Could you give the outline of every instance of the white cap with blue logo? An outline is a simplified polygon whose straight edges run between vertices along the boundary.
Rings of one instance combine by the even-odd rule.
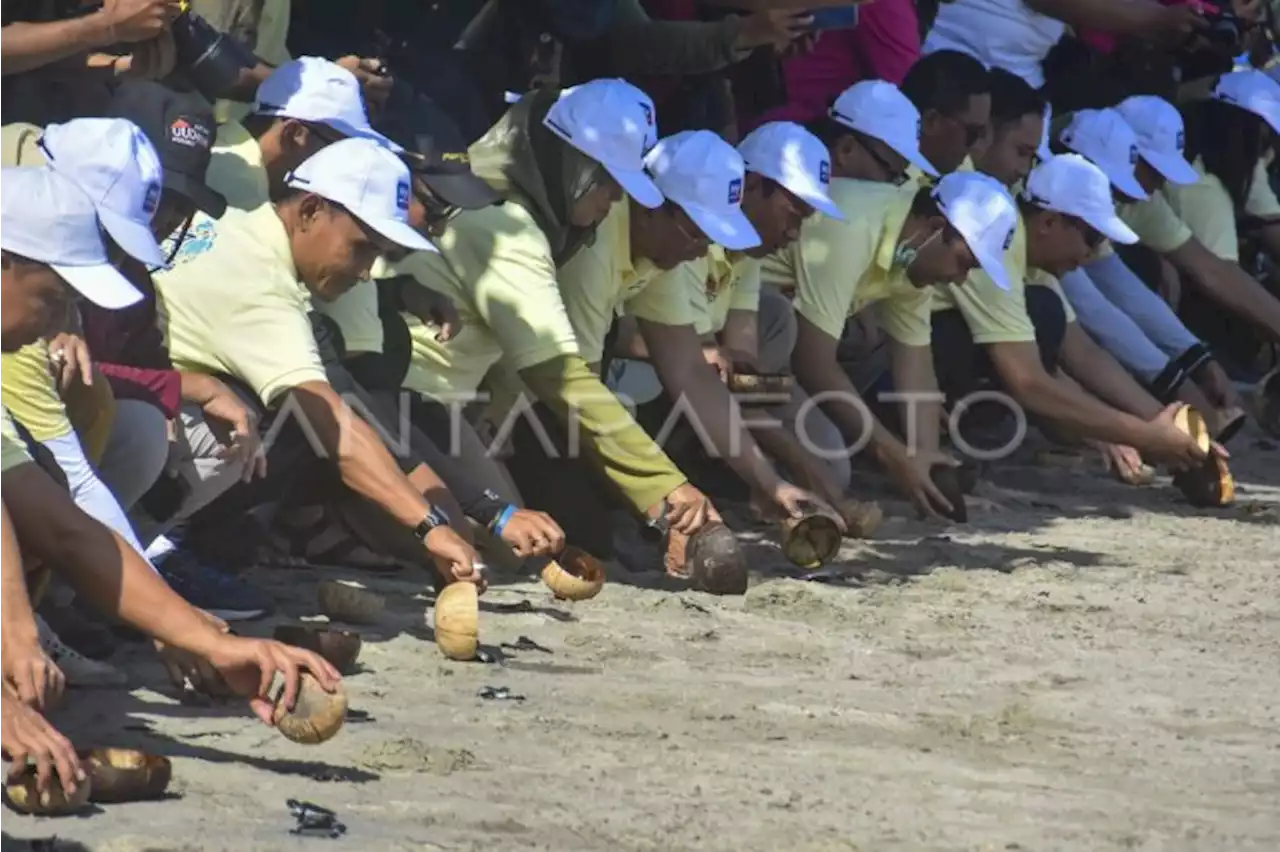
[[[730,250],[740,251],[759,246],[762,241],[741,208],[745,169],[742,158],[730,144],[711,131],[701,130],[681,132],[660,140],[645,159],[646,166],[658,188],[666,198],[679,205],[712,241]]]
[[[286,185],[327,199],[341,205],[355,218],[395,244],[416,251],[439,251],[409,224],[409,208],[412,189],[410,171],[402,159],[378,142],[365,138],[350,138],[333,143],[313,155],[286,176]]]
[[[162,191],[163,169],[155,148],[140,128],[128,120],[116,118],[78,118],[63,124],[48,125],[38,143],[52,169],[68,178],[89,196],[107,233],[127,254],[151,267],[163,267],[166,260],[150,228],[150,222],[158,208]]]
[[[1017,223],[1018,213],[1014,200],[1005,187],[993,178],[979,172],[955,172],[943,176],[931,191],[942,215],[964,240],[983,271],[1003,290],[1010,290],[1011,284],[1003,260],[1004,253],[1010,247]]]
[[[801,126],[792,122],[779,121],[766,123],[752,131],[737,147],[747,169],[771,179],[824,215],[839,220],[845,219],[842,213],[829,196],[831,176],[831,161],[829,151],[818,138]]]
[[[371,127],[359,81],[353,73],[329,60],[318,57],[306,56],[286,62],[275,69],[260,85],[256,93],[253,110],[257,114],[327,125],[347,137],[372,139],[398,153],[402,152],[402,148]]]

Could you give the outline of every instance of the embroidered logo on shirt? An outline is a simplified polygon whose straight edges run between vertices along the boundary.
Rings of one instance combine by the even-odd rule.
[[[406,181],[402,181],[397,184],[396,195],[396,203],[399,210],[403,212],[408,210],[409,206],[410,190],[410,184]]]
[[[162,244],[162,250],[165,255],[174,257],[171,265],[175,267],[190,261],[210,251],[214,246],[217,235],[216,221],[206,216],[197,215],[196,219],[186,231],[184,235],[182,230],[177,231],[165,238]],[[181,244],[177,245],[176,240],[182,236]],[[175,255],[174,248],[178,248]]]
[[[743,188],[743,180],[740,178],[735,178],[729,182],[728,191],[728,203],[734,205],[740,204],[742,198]]]
[[[823,159],[819,164],[819,180],[821,184],[825,186],[830,184],[830,161]]]
[[[210,149],[211,145],[211,133],[209,128],[202,123],[183,117],[179,117],[172,122],[169,128],[169,136],[172,143],[192,148]]]

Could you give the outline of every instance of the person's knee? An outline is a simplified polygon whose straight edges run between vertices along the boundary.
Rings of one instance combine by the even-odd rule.
[[[1035,329],[1037,342],[1045,369],[1051,373],[1056,371],[1066,327],[1066,313],[1060,296],[1049,287],[1033,286],[1026,288],[1026,304],[1027,312]]]

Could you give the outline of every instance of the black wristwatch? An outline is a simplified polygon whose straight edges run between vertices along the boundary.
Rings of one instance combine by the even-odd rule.
[[[414,533],[420,540],[424,540],[433,529],[443,526],[448,526],[450,522],[448,517],[439,507],[433,506],[425,519],[414,528]]]

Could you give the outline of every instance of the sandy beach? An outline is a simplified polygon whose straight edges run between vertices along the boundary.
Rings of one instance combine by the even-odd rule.
[[[440,656],[423,616],[431,597],[421,574],[358,577],[391,599],[382,623],[365,629],[360,671],[345,680],[353,714],[337,738],[317,746],[295,745],[252,719],[242,705],[202,707],[179,702],[154,657],[139,643],[116,654],[137,687],[130,693],[82,693],[53,719],[79,745],[130,745],[172,757],[174,778],[167,800],[102,807],[80,818],[36,819],[4,811],[5,848],[107,852],[324,849],[395,850],[1125,850],[1233,852],[1280,849],[1280,451],[1251,428],[1236,441],[1232,465],[1240,488],[1235,506],[1211,511],[1191,509],[1167,480],[1140,490],[1116,483],[1096,468],[1075,471],[1014,464],[993,474],[965,527],[917,522],[901,501],[882,500],[890,516],[873,541],[848,542],[825,582],[801,582],[769,532],[736,518],[756,572],[746,597],[722,598],[664,588],[656,552],[626,528],[605,590],[593,602],[559,603],[533,578],[501,577],[482,600],[482,640],[499,662],[455,663]],[[240,626],[244,633],[267,634],[275,623],[316,617],[315,580],[350,573],[253,569],[251,579],[277,592],[283,609],[275,618]],[[288,798],[334,809],[348,830],[342,839],[293,837]],[[484,686],[506,686],[524,701],[481,700]],[[543,650],[513,650],[523,636]]]

